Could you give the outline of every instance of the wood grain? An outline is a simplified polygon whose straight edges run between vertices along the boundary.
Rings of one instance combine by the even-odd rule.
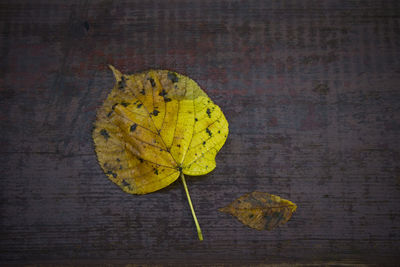
[[[178,264],[342,263],[396,264],[400,254],[400,142],[400,19],[399,1],[126,1],[18,1],[0,2],[0,144],[0,223],[0,259],[3,264],[45,263]],[[175,70],[194,79],[222,109],[230,124],[230,136],[217,157],[217,169],[207,176],[186,179],[205,239],[198,241],[182,185],[178,182],[156,193],[140,196],[126,194],[106,178],[96,161],[91,134],[96,111],[111,89],[114,81],[108,63],[128,73],[154,68]],[[269,232],[259,232],[245,227],[228,215],[216,211],[239,196],[255,189],[288,198],[299,206],[288,224]]]

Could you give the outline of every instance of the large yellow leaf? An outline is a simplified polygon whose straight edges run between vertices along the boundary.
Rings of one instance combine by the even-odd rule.
[[[126,76],[110,65],[116,79],[116,84],[102,106],[98,111],[93,136],[99,163],[111,181],[117,184],[126,192],[133,194],[145,194],[164,188],[173,182],[181,175],[186,191],[187,189],[183,174],[192,175],[204,175],[216,168],[215,157],[225,142],[228,134],[228,122],[220,109],[192,79],[178,73],[166,70],[153,70]],[[189,205],[191,203],[188,195]]]
[[[225,207],[220,209],[221,212],[229,213],[234,216],[244,224],[252,228],[259,230],[265,230],[263,229],[271,230],[277,226],[284,224],[290,219],[293,213],[297,209],[297,205],[288,200],[283,199],[278,196],[262,192],[253,191],[254,192],[246,194],[233,201],[232,203]]]

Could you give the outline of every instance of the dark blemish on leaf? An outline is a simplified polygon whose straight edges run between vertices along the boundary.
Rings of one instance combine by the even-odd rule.
[[[155,168],[153,168],[155,174],[158,175],[159,174],[157,169]]]
[[[120,164],[119,169],[122,170],[123,168],[122,164],[121,166]]]
[[[137,124],[135,123],[131,125],[130,128],[130,132],[132,132],[136,130],[137,126]]]
[[[208,165],[206,165],[206,169],[208,169]]]
[[[154,87],[156,86],[156,84],[153,78],[149,78],[146,80],[149,80],[153,88]]]
[[[206,143],[206,141],[203,141],[202,145],[203,143],[203,147]]]
[[[209,108],[207,108],[206,112],[209,118],[211,118],[211,112]]]
[[[128,103],[123,101],[122,103],[121,101],[121,105],[125,107],[126,107],[130,104]]]
[[[177,147],[181,147],[181,145],[179,144],[177,144]]]
[[[108,171],[107,174],[112,175],[115,179],[117,176],[117,174],[111,171]]]
[[[178,78],[176,74],[172,72],[168,72],[168,79],[169,79],[174,83],[178,82],[179,79]]]
[[[145,161],[141,158],[138,158],[141,164],[142,163]]]
[[[121,90],[123,90],[124,89],[126,85],[126,81],[124,76],[121,76],[121,81],[118,82],[119,88]]]
[[[87,32],[89,30],[90,26],[88,22],[89,21],[84,21],[83,25]]]
[[[117,160],[115,161],[120,162],[120,159],[118,158],[115,159]]]
[[[143,95],[145,95],[145,89],[144,88],[139,92]]]
[[[123,187],[128,186],[131,184],[125,181],[127,180],[123,180],[121,184],[123,185],[121,186],[125,186]]]
[[[196,117],[195,119],[196,123],[198,120]]]
[[[137,108],[141,108],[142,104],[141,103],[137,105]]]
[[[208,129],[210,128],[206,128],[206,131],[210,137],[212,136],[212,132]]]
[[[218,130],[218,133],[220,133],[220,130]]]
[[[156,116],[160,113],[159,111],[155,109],[152,113],[155,117]]]
[[[159,96],[162,96],[165,102],[168,102],[172,100],[166,96],[167,94],[167,92],[163,89],[159,94]]]
[[[110,136],[108,132],[104,129],[103,128],[100,132],[101,136],[102,135],[107,141],[109,137],[110,139]]]
[[[249,218],[253,218],[254,216],[254,214],[250,214],[249,217]]]

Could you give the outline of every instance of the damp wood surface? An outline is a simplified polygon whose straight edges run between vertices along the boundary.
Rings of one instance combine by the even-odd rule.
[[[400,4],[396,1],[70,1],[19,1],[0,2],[0,156],[0,261],[2,265],[31,263],[118,264],[234,264],[337,263],[396,264],[400,258],[400,228]],[[107,64],[115,65],[122,73],[134,73],[151,69],[166,69],[188,76],[198,84],[224,113],[229,123],[229,137],[216,158],[216,170],[204,176],[185,177],[204,236],[204,242],[198,241],[183,187],[179,180],[168,187],[151,194],[136,196],[125,193],[107,178],[98,164],[91,135],[96,112],[114,85],[114,78]],[[271,231],[257,231],[243,225],[231,216],[217,211],[238,197],[255,190],[276,195],[296,203],[298,209],[287,223]]]

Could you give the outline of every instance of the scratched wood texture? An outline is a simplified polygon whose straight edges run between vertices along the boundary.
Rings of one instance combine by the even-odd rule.
[[[0,2],[0,107],[1,111],[0,124],[0,200],[0,260],[2,264],[48,263],[99,264],[219,264],[334,263],[397,264],[400,253],[400,5],[398,1],[165,1],[13,1]],[[181,182],[155,193],[141,196],[127,195],[105,177],[97,162],[90,134],[96,111],[115,82],[106,64],[112,64],[123,71],[131,73],[152,68],[175,70],[193,78],[223,110],[230,124],[230,133],[227,142],[217,157],[217,169],[208,175],[187,180],[205,239],[199,243]],[[228,215],[216,211],[237,197],[253,190],[265,191],[288,199],[298,204],[298,210],[287,224],[272,231],[259,232],[248,228]]]

